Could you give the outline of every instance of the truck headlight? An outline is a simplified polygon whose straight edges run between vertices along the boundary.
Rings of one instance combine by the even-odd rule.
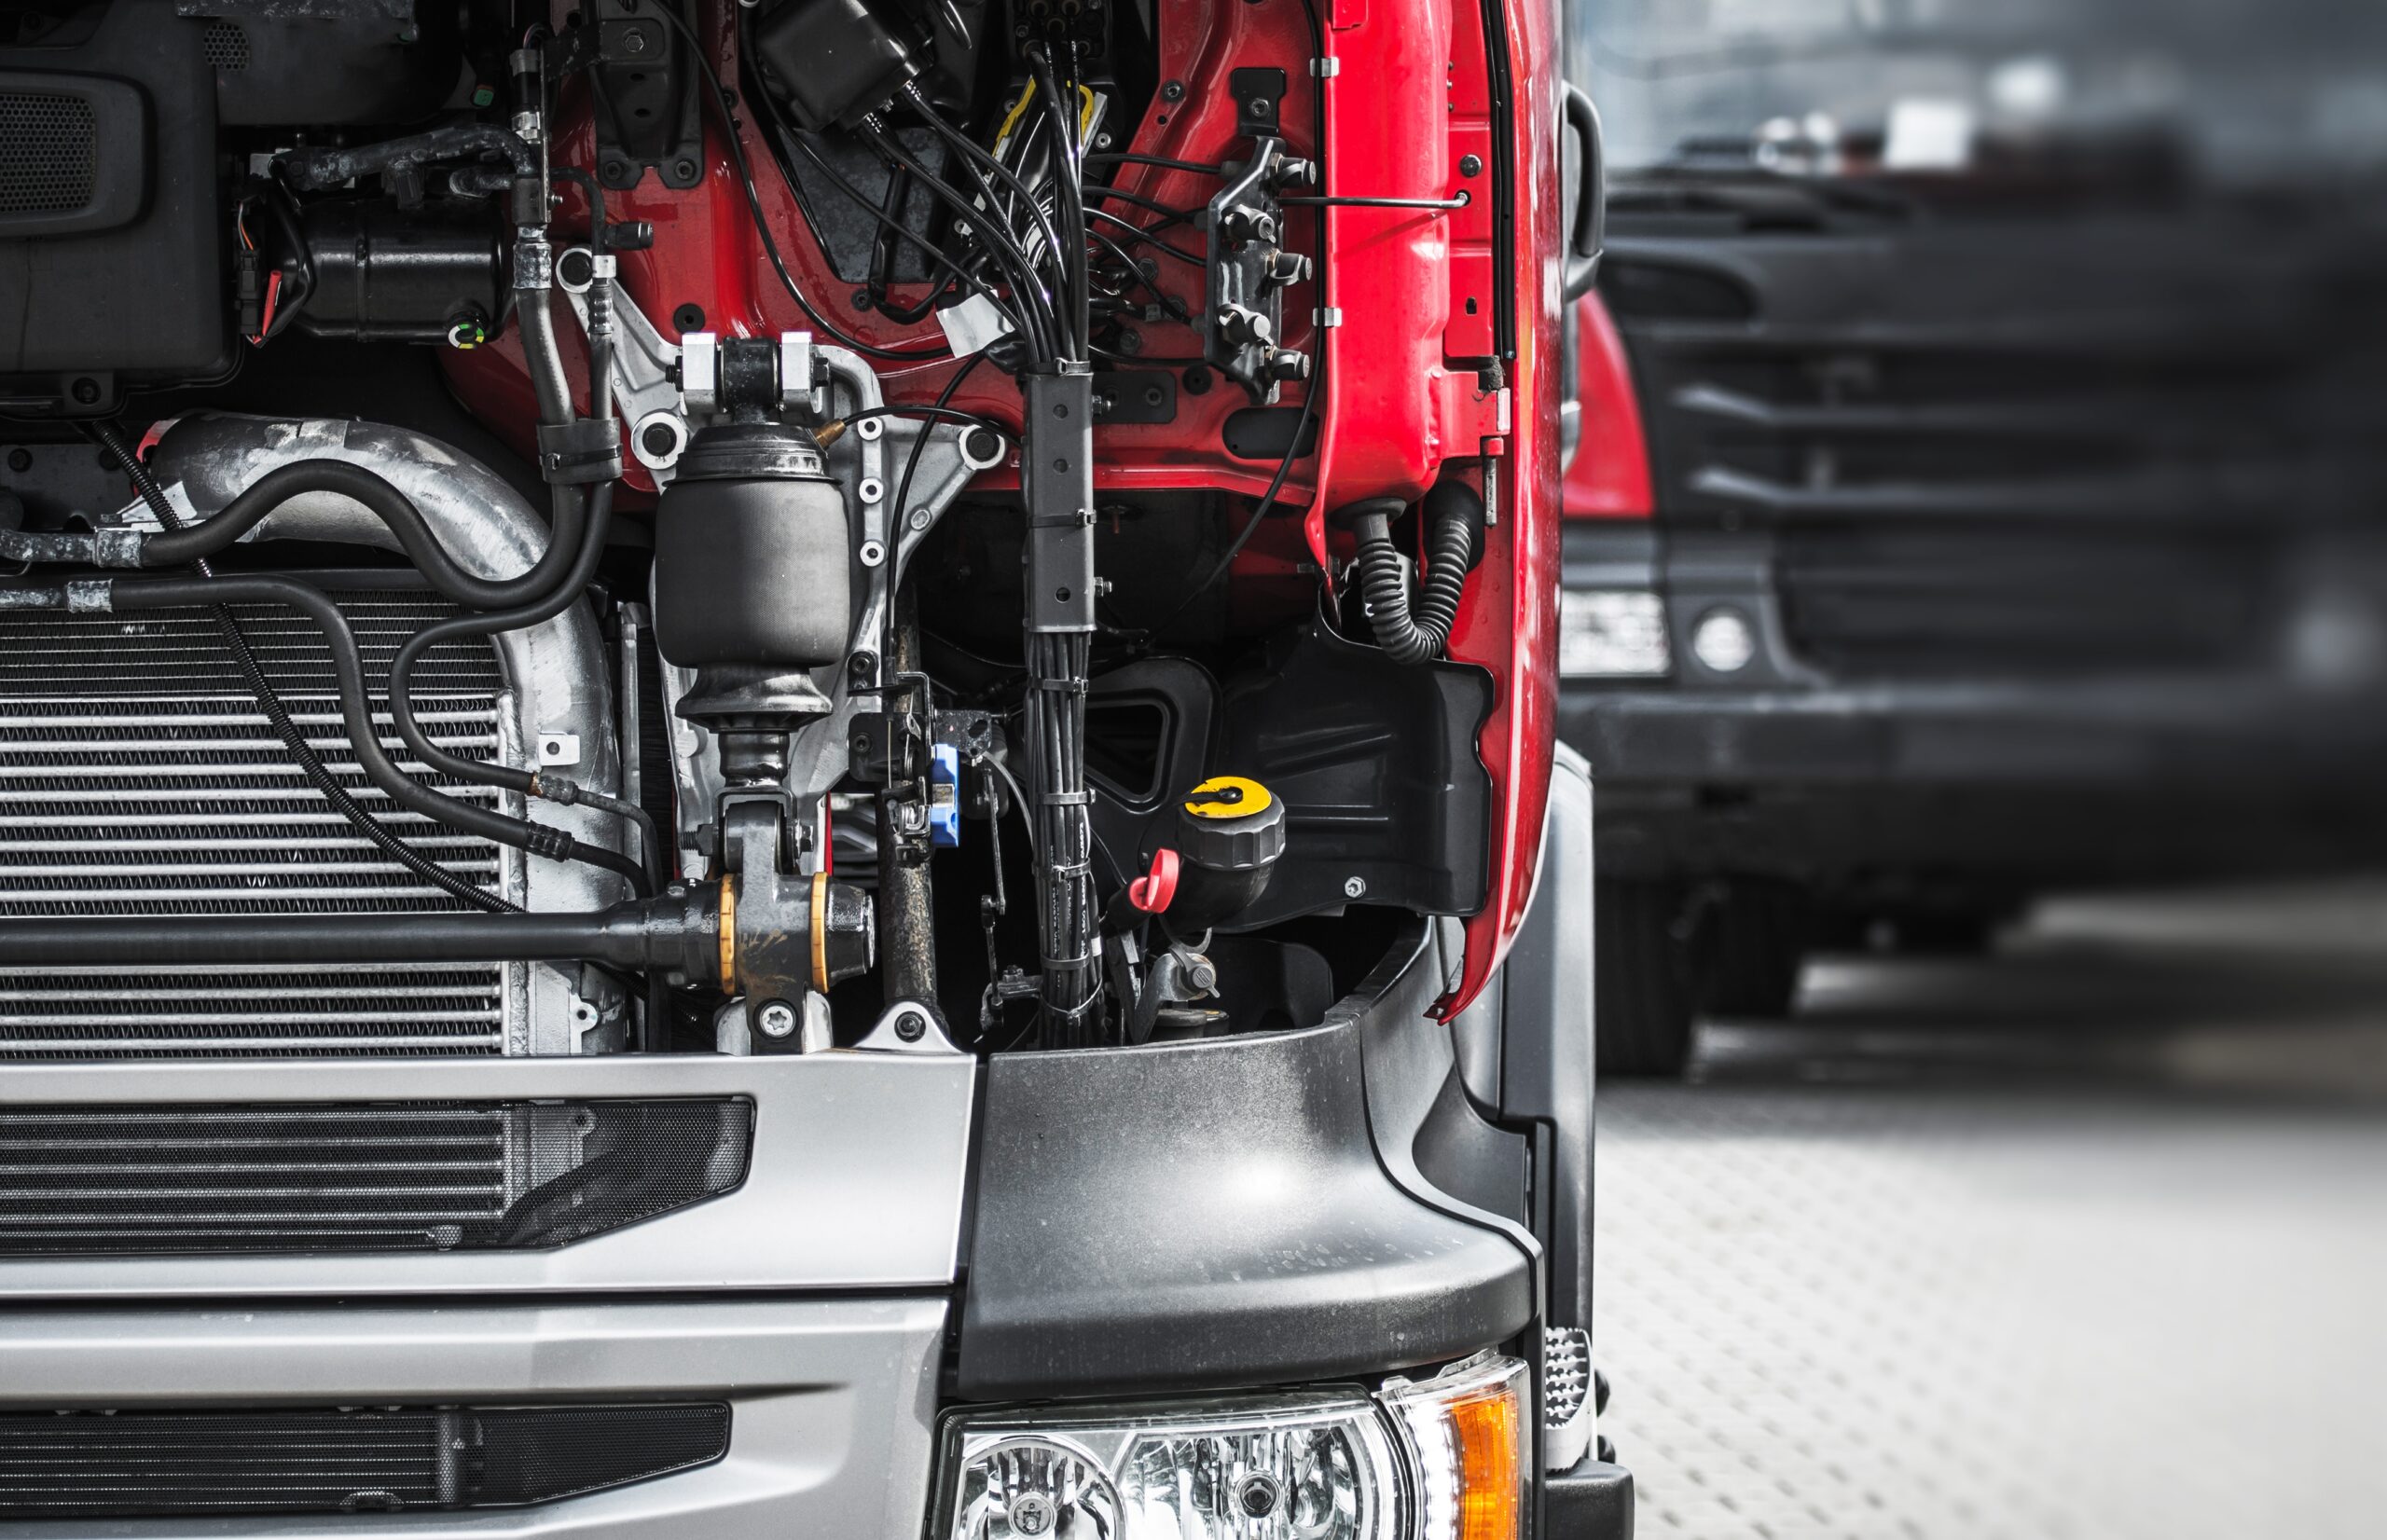
[[[1611,589],[1563,589],[1560,596],[1559,671],[1562,678],[1606,678],[1661,677],[1669,672],[1671,663],[1664,602],[1659,594],[1645,590]]]
[[[1394,1379],[1374,1396],[1359,1390],[956,1414],[944,1423],[933,1540],[1517,1540],[1523,1506],[1526,1384],[1523,1363],[1485,1354],[1421,1382]]]

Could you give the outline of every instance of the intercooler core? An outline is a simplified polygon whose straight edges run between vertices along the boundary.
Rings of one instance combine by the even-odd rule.
[[[377,850],[306,782],[241,680],[211,614],[196,610],[144,615],[0,615],[0,917],[430,912],[466,908]],[[525,992],[520,966],[56,969],[0,976],[0,1062],[169,1056],[495,1054],[504,1052]],[[399,809],[363,776],[340,731],[329,653],[321,634],[297,614],[268,606],[234,606],[243,632],[310,745],[352,797],[425,856],[476,885],[519,901],[520,855]],[[498,754],[507,697],[494,650],[477,639],[436,649],[415,673],[419,714],[435,742],[468,759]],[[422,591],[357,588],[334,594],[355,628],[379,695],[393,652],[413,632],[455,612],[446,600]],[[501,792],[427,777],[453,795],[493,805]],[[385,741],[413,775],[428,777],[390,735]]]
[[[0,612],[0,918],[387,914],[392,928],[467,904],[385,855],[310,784],[253,693],[210,606],[178,611]],[[157,1058],[578,1054],[625,1048],[632,1023],[620,979],[579,965],[351,965],[310,960],[297,965],[17,968],[0,970],[0,1063]],[[342,419],[273,419],[200,412],[160,425],[146,463],[186,523],[211,516],[281,467],[339,461],[369,471],[407,500],[454,564],[485,582],[527,572],[548,548],[552,528],[511,483],[442,442],[400,427]],[[414,667],[408,697],[428,737],[456,758],[547,769],[595,791],[617,791],[619,768],[606,652],[590,608],[578,602],[545,622],[434,646]],[[328,773],[366,812],[451,874],[534,913],[599,910],[628,893],[615,873],[579,861],[527,856],[403,810],[358,765],[339,713],[332,648],[311,621],[275,603],[229,606],[268,680]],[[408,567],[374,564],[399,543],[377,515],[344,493],[322,488],[284,497],[221,563],[258,567],[275,541],[357,553],[299,574],[338,604],[355,636],[383,750],[408,775],[461,801],[522,818],[521,795],[435,775],[403,745],[386,710],[388,671],[401,645],[458,610]],[[596,806],[543,804],[538,819],[585,844],[623,850],[622,822]],[[155,530],[159,519],[137,498],[98,523]]]

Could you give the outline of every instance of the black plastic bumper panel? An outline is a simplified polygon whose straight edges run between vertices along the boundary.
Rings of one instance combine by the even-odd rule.
[[[1442,987],[1437,946],[1412,934],[1388,967],[1317,1027],[1278,1035],[1099,1051],[999,1055],[988,1067],[957,1389],[973,1399],[1282,1382],[1400,1368],[1457,1356],[1515,1335],[1536,1310],[1531,1242],[1486,1215],[1419,1192],[1409,1148],[1381,1150],[1373,1076],[1417,1079],[1408,1102],[1432,1104],[1450,1068],[1447,1031],[1425,1016]],[[1409,1055],[1379,1050],[1395,1037],[1436,1039],[1437,1052]]]

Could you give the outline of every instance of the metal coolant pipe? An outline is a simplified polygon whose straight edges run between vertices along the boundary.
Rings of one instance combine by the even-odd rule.
[[[342,963],[592,961],[635,969],[677,969],[697,980],[713,977],[720,968],[721,902],[718,888],[706,887],[651,900],[633,900],[594,913],[547,913],[201,916],[198,917],[15,919],[0,926],[0,966]]]

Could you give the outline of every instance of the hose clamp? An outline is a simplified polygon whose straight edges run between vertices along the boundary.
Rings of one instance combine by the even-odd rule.
[[[67,610],[71,613],[101,613],[113,612],[112,591],[114,579],[72,579],[64,584]]]
[[[126,528],[110,527],[93,531],[92,564],[104,568],[137,569],[143,565],[143,552],[150,531]]]

